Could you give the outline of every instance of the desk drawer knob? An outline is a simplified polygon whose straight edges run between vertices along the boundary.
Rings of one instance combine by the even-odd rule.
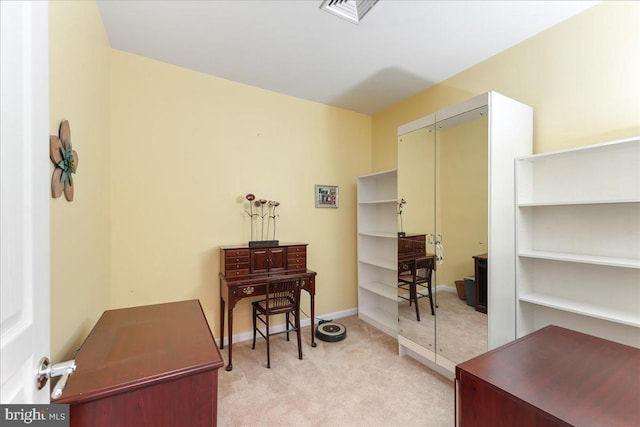
[[[247,295],[252,294],[253,294],[255,290],[253,286],[250,286],[243,289],[242,292]]]

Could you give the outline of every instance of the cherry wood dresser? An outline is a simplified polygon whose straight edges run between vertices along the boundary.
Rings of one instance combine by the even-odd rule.
[[[292,272],[304,272],[306,268],[307,243],[282,243],[271,246],[263,247],[251,247],[247,244],[220,247],[220,272],[229,279],[236,277],[240,278],[252,275],[264,273],[276,273],[285,271]]]
[[[61,398],[51,402],[70,405],[70,426],[215,426],[217,422],[217,373],[223,362],[198,300],[177,302],[105,311],[75,356],[76,370],[69,378]]]
[[[623,427],[640,426],[640,349],[555,326],[548,326],[461,364],[456,367],[456,425],[464,427],[525,427],[570,426]]]

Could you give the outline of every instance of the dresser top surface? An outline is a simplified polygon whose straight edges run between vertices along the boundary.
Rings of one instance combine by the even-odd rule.
[[[225,276],[224,272],[219,272],[219,278],[224,280],[226,282],[231,283],[235,286],[250,285],[258,283],[261,283],[270,278],[304,275],[310,278],[314,278],[318,275],[315,271],[308,269],[303,271],[293,270],[285,270],[272,273],[256,273],[252,274],[250,273],[240,276],[230,275],[229,277]]]
[[[600,425],[617,426],[640,425],[640,349],[555,326],[548,326],[533,333],[458,365],[456,369],[457,374],[464,372],[477,378],[572,425]]]
[[[176,302],[105,311],[92,330],[75,357],[76,370],[69,378],[62,397],[54,403],[67,403],[100,397],[138,387],[163,378],[174,378],[219,368],[224,364],[198,300]]]
[[[221,245],[220,248],[221,250],[238,249],[260,249],[272,247],[300,246],[307,246],[307,243],[293,242],[281,242],[275,245],[261,246],[254,246],[250,247],[248,243],[233,245]]]

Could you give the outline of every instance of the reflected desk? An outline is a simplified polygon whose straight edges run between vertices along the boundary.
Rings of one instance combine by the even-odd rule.
[[[432,315],[435,315],[434,305],[432,291],[432,273],[436,267],[436,255],[426,252],[426,234],[406,234],[398,237],[398,288],[409,291],[409,297],[399,295],[400,299],[408,300],[410,304],[415,303],[416,317],[418,322],[420,319],[418,298],[427,297],[427,295],[417,291],[417,286],[422,286],[427,288],[428,296]],[[425,271],[421,275],[420,271]]]
[[[398,261],[401,263],[406,260],[412,260],[418,257],[424,257],[426,254],[426,234],[418,234],[406,233],[406,234],[398,237]]]
[[[233,368],[232,359],[233,329],[233,310],[237,302],[245,298],[265,295],[267,279],[291,276],[304,276],[302,289],[309,293],[310,297],[311,325],[311,342],[312,348],[316,346],[314,334],[315,314],[315,282],[316,272],[306,269],[306,243],[284,243],[267,247],[251,247],[247,245],[229,246],[220,246],[220,253],[221,257],[219,278],[220,292],[220,348],[224,349],[224,319],[226,310],[228,322],[228,364],[225,369],[230,372]]]
[[[419,298],[428,297],[432,316],[435,315],[434,304],[432,290],[432,274],[435,269],[436,263],[436,258],[434,254],[425,254],[424,256],[404,257],[398,259],[398,288],[409,292],[409,297],[398,295],[399,298],[409,301],[409,305],[415,302],[415,308],[417,321],[420,321],[420,317],[418,301]],[[427,289],[427,294],[418,291],[418,285]]]

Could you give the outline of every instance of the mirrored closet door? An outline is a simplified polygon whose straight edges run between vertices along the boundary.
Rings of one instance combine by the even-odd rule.
[[[487,106],[485,106],[436,122],[436,204],[436,252],[438,259],[435,274],[435,299],[438,305],[436,326],[437,346],[437,355],[457,364],[487,351],[487,317],[486,300],[480,302],[486,295],[487,278],[475,278],[475,263],[478,257],[486,256],[488,249],[488,137]]]
[[[455,371],[455,365],[493,348],[515,339],[514,158],[531,153],[532,133],[532,111],[530,107],[494,92],[490,92],[398,127],[398,337],[401,354],[407,354],[427,364],[434,363],[450,372]]]
[[[435,135],[434,126],[430,124],[398,137],[398,182],[398,322],[399,334],[406,337],[423,347],[435,352],[435,300],[429,301],[429,284],[433,290],[434,279],[433,270],[427,271],[434,263],[435,250],[430,238],[435,232]]]

